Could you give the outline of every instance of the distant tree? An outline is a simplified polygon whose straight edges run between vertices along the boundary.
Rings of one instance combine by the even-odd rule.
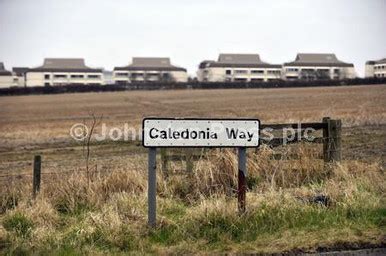
[[[316,79],[319,80],[329,80],[330,78],[329,70],[316,70],[315,75],[316,75]]]
[[[173,77],[169,72],[164,72],[166,73],[161,73],[160,75],[160,79],[158,79],[162,82],[173,82],[175,81]]]

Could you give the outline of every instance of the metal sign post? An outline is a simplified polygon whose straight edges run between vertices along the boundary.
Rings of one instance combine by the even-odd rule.
[[[244,213],[246,208],[245,206],[246,198],[246,191],[247,187],[246,182],[247,171],[246,166],[246,148],[241,146],[238,150],[238,207],[239,213]]]
[[[153,148],[149,148],[148,157],[148,222],[149,226],[154,227],[156,226],[156,191],[157,187],[156,178],[156,148],[151,147]]]
[[[246,192],[247,188],[246,181],[247,172],[246,165],[246,147],[252,147],[257,148],[259,145],[259,137],[260,121],[257,119],[202,119],[188,118],[184,119],[168,118],[145,118],[143,121],[142,142],[144,147],[149,148],[148,157],[148,223],[150,227],[156,227],[156,148],[177,147],[183,147],[187,148],[200,147],[220,148],[225,147],[238,147],[238,209],[241,214],[245,212],[246,206]]]

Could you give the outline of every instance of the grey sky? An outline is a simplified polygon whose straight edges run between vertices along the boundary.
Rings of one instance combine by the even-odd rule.
[[[366,60],[386,57],[386,0],[330,0],[312,1],[306,0],[268,1],[219,1],[197,0],[193,1],[175,0],[154,1],[92,0],[0,0],[0,61],[5,62],[7,70],[14,66],[37,66],[43,63],[43,57],[85,57],[87,65],[111,69],[115,66],[127,65],[133,56],[170,56],[173,63],[188,68],[189,74],[195,74],[199,62],[205,59],[216,59],[220,52],[231,53],[259,53],[263,60],[272,63],[281,63],[293,60],[298,52],[334,52],[341,60],[354,63],[358,74],[362,76],[364,72],[364,64]]]

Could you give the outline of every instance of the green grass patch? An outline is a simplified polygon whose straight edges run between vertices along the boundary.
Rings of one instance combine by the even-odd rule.
[[[50,247],[54,255],[77,255],[81,252],[122,254],[132,252],[152,253],[161,252],[168,252],[169,248],[174,248],[187,252],[205,251],[210,252],[229,250],[236,248],[258,248],[262,245],[274,242],[285,248],[292,248],[291,243],[297,246],[307,240],[307,236],[319,234],[338,234],[340,230],[344,230],[353,237],[366,237],[370,231],[375,233],[385,229],[386,217],[386,208],[379,207],[369,208],[345,204],[328,207],[300,203],[264,203],[240,216],[236,211],[227,211],[221,208],[213,208],[209,207],[205,212],[197,206],[188,207],[178,201],[169,200],[164,202],[160,212],[157,229],[146,229],[145,225],[134,227],[129,221],[117,228],[110,228],[108,224],[92,224],[89,219],[72,217],[71,221],[64,222],[64,226],[57,228],[55,237],[50,237],[47,241],[48,245],[41,244],[34,249],[44,255]],[[4,228],[12,234],[25,240],[31,239],[31,232],[34,226],[31,220],[21,213],[15,213],[4,218],[3,223]],[[28,243],[18,244],[17,240],[12,240],[15,244],[9,247],[4,251],[11,254],[18,253],[23,254]],[[291,234],[291,242],[282,241],[282,234]],[[320,241],[328,241],[331,237],[323,236]],[[343,240],[347,238],[336,235],[338,240]]]
[[[312,232],[327,229],[336,229],[348,227],[355,229],[365,229],[372,226],[381,228],[386,222],[385,208],[373,209],[344,207],[328,208],[321,206],[316,206],[300,205],[292,207],[284,206],[273,206],[262,205],[258,210],[239,216],[237,214],[231,215],[222,215],[217,213],[211,213],[188,221],[182,229],[184,229],[182,233],[188,234],[193,240],[204,239],[209,243],[216,243],[223,241],[230,240],[237,243],[244,241],[253,241],[264,235],[274,235],[290,230]]]
[[[18,212],[15,213],[6,217],[3,221],[3,226],[7,231],[15,233],[17,237],[24,238],[29,238],[34,227],[32,220],[31,220],[23,214]]]

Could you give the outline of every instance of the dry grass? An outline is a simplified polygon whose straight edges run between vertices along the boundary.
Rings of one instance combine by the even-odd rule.
[[[236,251],[271,252],[298,249],[310,251],[319,246],[331,246],[338,241],[342,242],[378,244],[384,242],[385,214],[384,202],[386,182],[383,169],[377,164],[366,164],[359,162],[346,162],[324,171],[323,165],[315,164],[312,153],[304,150],[305,145],[296,148],[302,157],[301,164],[287,160],[271,161],[269,149],[262,150],[256,155],[251,150],[248,165],[248,179],[249,191],[247,195],[248,209],[244,216],[237,215],[235,198],[236,182],[236,156],[232,150],[211,152],[196,164],[193,173],[181,174],[172,168],[169,178],[158,175],[159,212],[157,229],[152,231],[146,228],[146,166],[140,166],[131,171],[114,171],[110,173],[94,173],[89,187],[85,174],[75,173],[64,176],[52,177],[51,182],[45,185],[36,201],[30,199],[30,187],[22,181],[18,186],[7,187],[14,193],[2,191],[2,202],[9,202],[2,207],[8,209],[1,217],[4,229],[0,233],[7,252],[17,252],[34,248],[39,252],[50,251],[61,253],[73,250],[84,253],[110,252],[165,253],[171,252]],[[322,194],[330,199],[327,206],[311,203],[313,196]],[[326,237],[316,237],[320,234],[329,233]],[[284,242],[283,235],[291,238]]]

